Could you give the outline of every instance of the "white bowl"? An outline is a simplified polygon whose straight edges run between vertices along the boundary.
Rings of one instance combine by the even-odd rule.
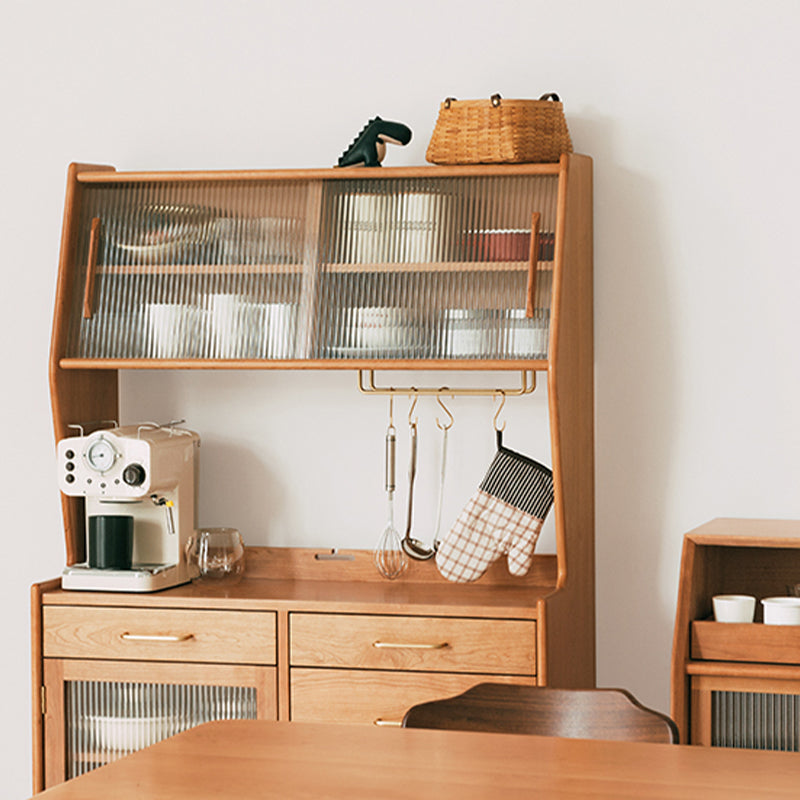
[[[183,728],[177,716],[147,717],[137,718],[89,715],[82,719],[95,747],[105,750],[124,751],[133,751],[146,747],[180,732]]]
[[[764,608],[764,624],[787,625],[800,625],[800,597],[780,596],[776,597],[765,598],[761,601]]]

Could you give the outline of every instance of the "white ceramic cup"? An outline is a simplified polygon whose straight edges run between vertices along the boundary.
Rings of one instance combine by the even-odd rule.
[[[149,356],[156,358],[175,358],[192,357],[196,355],[204,312],[191,306],[174,303],[152,303],[147,306],[147,316],[150,335],[150,347]]]
[[[800,597],[780,596],[762,599],[764,614],[764,623],[778,625],[800,625]]]
[[[715,620],[719,622],[734,623],[750,623],[754,620],[755,602],[755,597],[747,595],[716,595],[712,599]]]

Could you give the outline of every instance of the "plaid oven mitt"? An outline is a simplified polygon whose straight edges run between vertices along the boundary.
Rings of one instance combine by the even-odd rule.
[[[502,446],[502,433],[497,432],[498,449],[485,477],[458,517],[450,531],[440,541],[436,555],[436,564],[441,574],[449,580],[456,582],[469,582],[479,579],[494,561],[505,555],[510,573],[516,576],[526,575],[530,567],[536,543],[544,520],[552,505],[554,497],[552,471],[536,461]]]

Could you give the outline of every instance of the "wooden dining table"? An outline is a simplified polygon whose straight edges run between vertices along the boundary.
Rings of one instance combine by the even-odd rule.
[[[211,722],[187,731],[36,795],[43,800],[204,800],[214,798],[237,800],[345,798],[349,800],[386,800],[401,798],[449,800],[535,798],[614,798],[651,798],[685,800],[800,798],[800,754],[794,753],[658,744],[568,739],[520,735],[304,723],[235,720]]]

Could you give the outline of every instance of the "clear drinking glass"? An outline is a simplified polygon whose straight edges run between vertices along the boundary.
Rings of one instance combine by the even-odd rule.
[[[187,558],[189,563],[197,566],[200,574],[194,580],[211,583],[237,583],[244,573],[244,543],[238,530],[231,528],[205,528],[196,530],[194,535],[187,544]]]

